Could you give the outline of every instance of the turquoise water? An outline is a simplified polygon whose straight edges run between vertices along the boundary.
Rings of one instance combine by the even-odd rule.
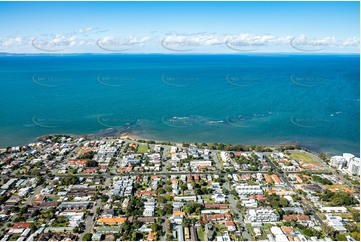
[[[0,146],[25,144],[44,134],[57,133],[86,134],[109,128],[125,129],[141,132],[141,137],[157,140],[253,144],[276,144],[295,142],[310,148],[331,153],[350,152],[359,155],[360,113],[360,104],[359,55],[155,55],[76,55],[72,56],[0,56],[0,88],[1,92],[0,131]]]

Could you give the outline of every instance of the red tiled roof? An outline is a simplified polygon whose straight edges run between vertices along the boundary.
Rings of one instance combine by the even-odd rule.
[[[235,226],[234,222],[232,221],[226,221],[225,224],[227,227],[230,226]]]
[[[17,222],[19,223],[15,223],[12,228],[13,229],[18,229],[22,228],[24,229],[29,228],[32,223],[30,222]]]

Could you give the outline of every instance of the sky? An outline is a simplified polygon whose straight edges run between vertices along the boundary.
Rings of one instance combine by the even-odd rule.
[[[280,52],[309,53],[359,53],[360,31],[360,2],[0,2],[0,52],[15,53],[254,53],[265,52],[276,53]]]

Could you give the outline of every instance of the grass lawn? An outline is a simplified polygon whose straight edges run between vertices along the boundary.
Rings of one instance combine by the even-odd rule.
[[[252,240],[255,241],[255,237],[253,229],[254,228],[250,225],[252,224],[246,224],[246,227],[249,233],[249,235],[250,235]]]
[[[227,231],[227,227],[223,224],[215,224],[214,227],[214,231],[215,231],[217,236],[221,236],[223,232]]]
[[[137,152],[141,153],[145,153],[148,152],[148,148],[147,145],[143,144],[142,144],[138,146],[137,151]]]
[[[335,213],[334,215],[342,217],[344,219],[352,219],[352,214],[350,213]]]
[[[272,223],[263,223],[262,231],[263,230],[262,232],[265,234],[271,233],[270,228],[275,225],[271,224]]]
[[[223,163],[224,163],[220,155],[220,152],[217,152],[216,155],[218,159],[218,160],[220,163],[220,165],[221,163],[223,167]]]
[[[12,234],[9,239],[11,241],[16,241],[20,236],[20,234]]]
[[[69,222],[58,223],[55,221],[52,225],[52,227],[67,227],[69,223]]]
[[[200,241],[204,241],[204,238],[205,232],[202,227],[198,227],[198,231],[196,232],[198,232],[197,236],[198,234],[198,238]]]
[[[213,205],[214,201],[213,199],[212,201],[211,195],[203,195],[201,196],[205,203],[212,203]]]
[[[307,164],[320,165],[315,159],[306,153],[296,152],[295,153],[291,153],[289,157],[291,159],[293,159],[297,161],[301,161],[304,163],[302,164]]]

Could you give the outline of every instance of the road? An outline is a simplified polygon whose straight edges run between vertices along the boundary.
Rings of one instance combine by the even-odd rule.
[[[251,241],[251,238],[246,227],[246,225],[244,222],[243,216],[242,215],[237,207],[237,201],[231,193],[230,194],[231,188],[228,181],[226,181],[224,185],[228,192],[228,196],[230,204],[231,209],[236,213],[237,217],[237,219],[234,219],[241,227],[242,234],[244,239],[248,241]]]
[[[43,188],[43,187],[44,186],[40,185],[38,186],[37,186],[33,192],[27,199],[25,203],[25,204],[30,205],[31,205],[31,203],[34,199],[36,195],[38,195]]]
[[[167,232],[165,228],[165,225],[167,222],[170,223],[167,217],[168,216],[163,216],[160,218],[164,220],[164,223],[163,221],[161,225],[162,229],[162,235],[161,235],[159,240],[162,241],[167,241],[166,238],[166,234]]]
[[[230,202],[230,206],[232,210],[236,213],[237,217],[238,218],[234,219],[242,228],[243,233],[242,234],[244,239],[251,241],[251,239],[248,232],[242,216],[242,215],[237,207],[237,202],[233,195],[229,192],[231,192],[231,188],[229,183],[227,179],[226,178],[226,182],[224,184],[225,189],[228,191],[228,197]],[[215,162],[216,168],[221,167],[220,161],[219,161],[217,156],[215,152],[213,156]]]
[[[168,147],[164,147],[163,149],[162,160],[162,172],[165,173],[167,172],[167,165],[168,161],[167,156],[168,158],[169,151]]]
[[[85,223],[85,229],[82,234],[79,235],[79,239],[81,240],[86,233],[90,233],[94,222],[94,220],[96,216],[96,212],[97,208],[99,208],[101,204],[101,200],[99,199],[94,202],[95,204],[90,210],[90,215],[87,216],[84,223]]]
[[[80,235],[80,239],[82,239],[82,238],[86,233],[90,233],[93,225],[94,224],[94,220],[97,215],[96,214],[96,209],[100,207],[102,203],[101,204],[101,199],[97,199],[94,203],[93,207],[90,210],[90,215],[87,216],[84,223],[85,223],[85,228],[84,232]],[[111,184],[111,179],[109,178],[107,178],[104,183],[104,187],[108,186],[108,188]]]
[[[221,164],[221,160],[220,162],[217,155],[217,151],[211,151],[211,154],[215,163],[217,169],[220,171],[222,170]]]

